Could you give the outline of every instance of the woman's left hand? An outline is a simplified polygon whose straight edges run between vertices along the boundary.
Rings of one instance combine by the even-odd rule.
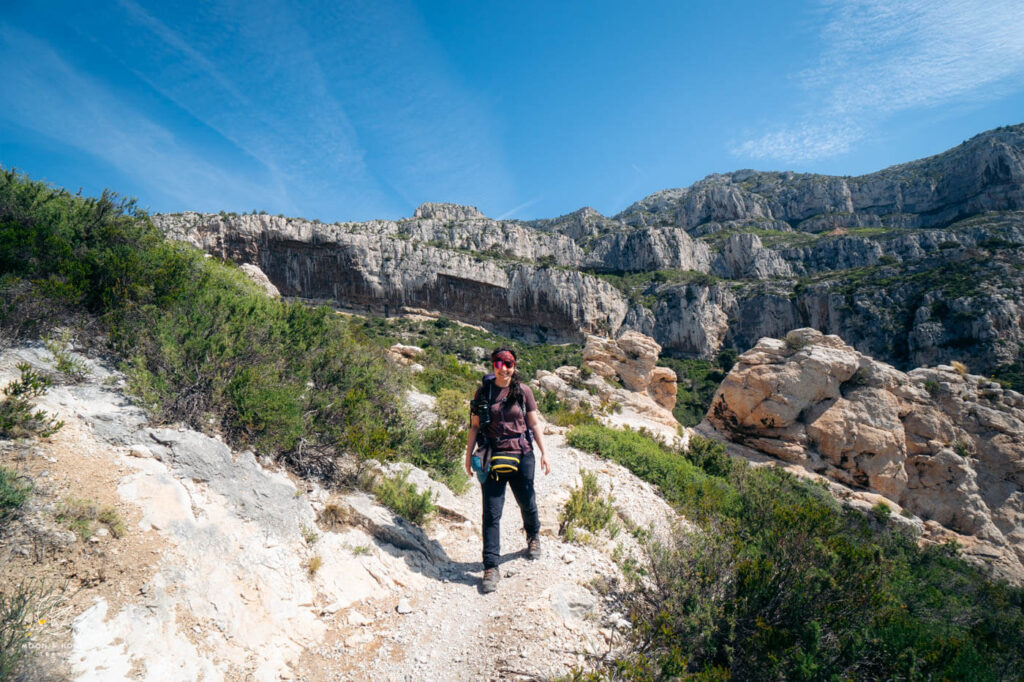
[[[548,459],[546,453],[541,454],[540,464],[543,471],[545,475],[550,474],[550,467]]]

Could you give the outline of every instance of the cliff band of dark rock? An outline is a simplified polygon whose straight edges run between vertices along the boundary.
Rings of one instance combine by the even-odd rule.
[[[855,178],[747,170],[712,175],[690,187],[657,192],[609,218],[588,207],[559,218],[532,221],[490,220],[474,207],[424,203],[410,219],[331,224],[263,215],[168,214],[153,217],[164,232],[223,258],[258,266],[283,295],[331,302],[343,309],[384,314],[427,310],[534,341],[581,341],[590,333],[615,336],[628,328],[652,336],[667,354],[711,358],[725,346],[745,350],[762,338],[805,326],[841,336],[859,350],[904,368],[961,359],[983,374],[1019,362],[1024,341],[1024,314],[1017,303],[1024,295],[1024,124],[986,132],[945,153]]]

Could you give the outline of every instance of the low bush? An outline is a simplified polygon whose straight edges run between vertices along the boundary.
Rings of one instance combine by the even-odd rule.
[[[469,402],[471,395],[452,389],[443,389],[438,396],[435,405],[438,421],[421,434],[419,446],[410,456],[410,460],[416,465],[429,471],[457,494],[464,492],[468,486],[469,480],[464,471],[463,464],[464,453],[468,438]]]
[[[32,661],[28,661],[29,645],[36,630],[46,625],[49,613],[58,606],[63,596],[63,591],[53,589],[42,582],[34,581],[26,581],[21,583],[0,587],[0,680],[21,679],[18,675]]]
[[[19,363],[20,378],[9,383],[3,390],[3,397],[0,401],[0,437],[5,438],[39,437],[45,439],[63,428],[63,422],[55,419],[43,410],[33,410],[32,399],[43,395],[51,383],[50,378],[34,369],[27,363]]]
[[[693,440],[694,453],[676,451],[638,434],[588,426],[570,431],[569,443],[617,460],[660,488],[667,499],[699,525],[693,533],[677,533],[667,545],[648,543],[648,571],[632,573],[633,652],[599,673],[631,679],[871,679],[1019,679],[1024,647],[1024,590],[988,580],[977,569],[957,558],[953,546],[921,548],[893,524],[872,524],[864,513],[842,508],[824,489],[774,468],[754,468],[737,461],[723,467],[721,445]],[[873,516],[883,517],[888,508],[871,511]]]
[[[554,392],[541,390],[538,402],[538,409],[548,422],[561,426],[576,426],[584,424],[597,424],[598,420],[591,409],[586,404],[575,408],[560,400]]]
[[[581,529],[592,535],[608,527],[612,522],[615,514],[614,499],[610,494],[605,495],[598,484],[596,476],[591,472],[583,470],[581,474],[581,485],[571,489],[570,496],[559,515],[559,535],[569,542],[579,542],[587,537],[579,533]]]
[[[435,349],[431,348],[419,359],[425,369],[414,376],[414,383],[420,390],[436,396],[445,390],[453,390],[471,397],[481,382],[481,374],[459,360],[454,354],[443,354]]]
[[[41,287],[29,281],[5,274],[0,269],[0,350],[14,343],[38,339],[47,335],[60,323],[71,316],[67,306],[41,293]]]
[[[413,483],[408,480],[408,472],[402,472],[392,477],[385,477],[374,486],[374,493],[380,502],[400,516],[416,524],[421,525],[427,521],[436,508],[433,503],[433,496],[430,490],[420,492]]]
[[[88,375],[88,369],[85,363],[72,355],[72,339],[70,331],[66,329],[61,331],[59,336],[48,338],[45,342],[45,346],[53,358],[58,373],[68,382],[75,383],[82,381]]]
[[[15,471],[6,467],[0,466],[0,523],[14,516],[17,511],[27,500],[32,490],[32,485]]]
[[[87,540],[96,532],[96,523],[101,523],[106,526],[112,535],[119,538],[126,534],[127,528],[122,518],[115,508],[111,506],[102,506],[94,501],[73,497],[64,498],[58,508],[57,520],[65,525],[83,540]]]
[[[567,442],[570,446],[592,452],[622,464],[639,477],[656,485],[670,502],[681,507],[690,515],[703,518],[721,508],[736,504],[735,491],[722,480],[708,475],[678,452],[640,433],[629,430],[620,430],[598,425],[582,425],[571,430],[567,436]]]

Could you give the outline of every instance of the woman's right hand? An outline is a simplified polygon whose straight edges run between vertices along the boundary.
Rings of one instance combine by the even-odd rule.
[[[465,455],[464,462],[464,468],[467,476],[472,476],[473,474],[471,466],[471,452],[467,451]]]

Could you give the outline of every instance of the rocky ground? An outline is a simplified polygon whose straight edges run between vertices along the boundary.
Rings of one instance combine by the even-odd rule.
[[[458,497],[413,470],[410,479],[437,488],[440,511],[424,530],[396,518],[361,491],[331,493],[244,452],[233,452],[219,440],[185,429],[155,425],[122,394],[123,380],[105,365],[90,359],[86,381],[51,388],[38,405],[66,423],[50,440],[0,442],[0,462],[34,482],[34,494],[0,540],[5,587],[30,579],[44,582],[59,599],[32,634],[32,674],[38,679],[121,680],[352,680],[537,679],[558,676],[615,650],[629,625],[619,600],[620,570],[612,555],[639,554],[638,544],[628,531],[584,545],[566,545],[557,536],[559,510],[584,469],[598,472],[602,487],[613,492],[622,527],[653,527],[663,533],[672,521],[671,509],[648,486],[617,466],[565,446],[561,428],[548,426],[546,436],[553,472],[536,480],[545,554],[540,560],[528,561],[517,507],[509,499],[503,521],[503,577],[496,594],[480,594],[480,491],[475,484]],[[70,497],[114,509],[126,528],[118,538],[113,525],[97,522],[89,539],[82,540],[56,519]],[[47,350],[29,345],[0,355],[0,384],[16,378],[18,361],[52,370]]]

